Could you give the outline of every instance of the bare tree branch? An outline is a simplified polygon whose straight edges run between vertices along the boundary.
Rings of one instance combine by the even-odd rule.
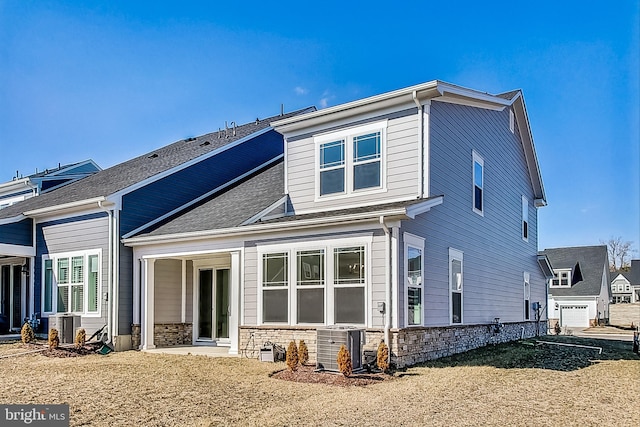
[[[628,269],[630,266],[630,261],[632,242],[630,241],[623,241],[621,236],[615,237],[611,236],[607,242],[600,240],[600,243],[607,246],[610,265],[610,271],[617,271],[623,269]]]

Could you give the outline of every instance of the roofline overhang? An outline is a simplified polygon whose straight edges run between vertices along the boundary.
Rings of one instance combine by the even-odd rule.
[[[22,214],[18,214],[18,215],[12,217],[4,218],[0,219],[0,225],[2,225],[14,223],[19,222],[23,220],[28,218],[28,217]]]
[[[211,230],[180,233],[166,235],[134,237],[122,240],[123,245],[131,247],[158,244],[172,243],[180,241],[189,241],[209,239],[214,238],[235,237],[247,235],[291,230],[293,223],[296,230],[326,226],[333,226],[367,222],[378,223],[381,216],[391,220],[413,219],[418,214],[426,212],[432,207],[442,203],[443,195],[412,206],[375,210],[369,212],[330,216],[319,218],[302,219],[294,222],[289,221],[259,224],[255,224]]]
[[[15,245],[0,243],[0,254],[8,256],[25,257],[34,257],[36,254],[35,246],[29,246]]]
[[[23,212],[23,215],[30,217],[38,217],[48,215],[69,213],[83,210],[96,205],[100,206],[100,205],[104,206],[107,201],[107,197],[101,196],[94,198],[88,199],[57,205],[47,207]]]
[[[537,261],[540,267],[540,268],[544,275],[546,280],[552,279],[554,275],[552,266],[549,259],[546,254],[538,254],[537,257]]]
[[[511,105],[512,101],[486,93],[440,81],[435,80],[428,82],[342,104],[293,117],[272,122],[271,126],[281,133],[287,133],[347,117],[367,113],[394,106],[404,104],[410,105],[430,99],[441,97],[461,102],[468,101],[476,105],[485,105],[489,108],[502,108]]]

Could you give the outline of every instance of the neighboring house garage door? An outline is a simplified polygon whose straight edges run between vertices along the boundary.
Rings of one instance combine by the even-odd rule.
[[[560,320],[561,326],[578,327],[589,327],[588,306],[583,306],[578,305],[574,306],[561,306]]]

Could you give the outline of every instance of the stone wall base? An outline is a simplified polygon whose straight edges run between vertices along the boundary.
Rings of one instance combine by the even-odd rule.
[[[141,328],[140,324],[132,324],[131,327],[131,337],[132,347],[133,349],[137,349],[140,347],[141,343]]]
[[[154,343],[156,347],[163,347],[181,345],[192,345],[193,342],[192,337],[192,323],[168,323],[164,324],[154,324]]]
[[[390,331],[391,362],[400,368],[470,350],[492,344],[496,344],[547,334],[547,323],[542,320],[536,328],[536,321],[503,324],[498,327],[492,324],[484,325],[468,325],[441,327],[423,327],[396,329]],[[300,340],[304,340],[309,350],[310,361],[315,361],[317,352],[316,327],[292,327],[240,326],[239,351],[244,356],[257,359],[261,347],[268,342],[280,345],[286,349],[290,341],[295,340],[298,345]],[[384,331],[379,329],[366,329],[363,350],[376,350],[379,344],[384,338]]]

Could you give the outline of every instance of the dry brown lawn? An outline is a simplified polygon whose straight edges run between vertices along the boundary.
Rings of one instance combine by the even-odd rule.
[[[340,387],[322,384],[307,384],[278,380],[269,376],[273,371],[286,368],[284,364],[261,363],[257,360],[195,356],[159,355],[131,351],[119,353],[68,358],[53,358],[35,354],[0,359],[0,403],[70,404],[71,425],[116,426],[191,426],[244,425],[276,426],[341,425],[345,426],[372,425],[487,426],[640,426],[640,359],[633,354],[620,360],[601,360],[588,366],[565,371],[552,369],[505,367],[485,359],[490,352],[477,359],[452,359],[396,373],[394,380],[361,387]],[[0,356],[22,350],[21,344],[0,344]],[[510,357],[503,348],[500,358]],[[511,344],[518,351],[524,345]],[[538,351],[531,346],[526,351]]]

